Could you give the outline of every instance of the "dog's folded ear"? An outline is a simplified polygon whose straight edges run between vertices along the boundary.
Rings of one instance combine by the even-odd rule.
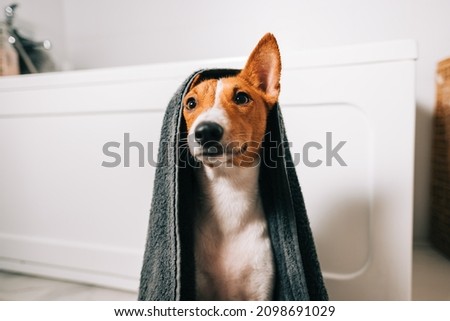
[[[244,68],[241,72],[240,75],[245,78],[254,86],[262,90],[266,95],[268,103],[272,106],[277,102],[280,90],[281,60],[280,54],[277,42],[273,34],[267,33],[259,42],[251,54]]]
[[[202,77],[201,73],[199,73],[195,75],[193,79],[192,79],[188,89],[186,92],[189,92],[191,90],[201,82],[204,80]]]

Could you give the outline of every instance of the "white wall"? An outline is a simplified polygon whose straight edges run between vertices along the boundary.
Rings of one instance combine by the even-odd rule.
[[[32,20],[40,23],[39,30],[55,36],[55,44],[60,43],[61,31],[66,37],[65,48],[54,48],[59,60],[64,61],[68,56],[75,69],[117,66],[172,61],[247,55],[260,37],[267,31],[273,32],[278,38],[282,52],[318,47],[407,38],[416,39],[419,45],[420,55],[417,65],[417,122],[415,204],[415,240],[425,241],[428,229],[429,191],[432,111],[434,107],[434,75],[436,63],[450,54],[450,21],[447,16],[450,11],[450,0],[377,0],[350,0],[332,1],[282,0],[278,1],[242,0],[215,1],[201,0],[184,1],[180,0],[151,1],[145,0],[48,0],[42,1],[22,0],[29,8],[29,18],[36,19],[38,15],[46,20]],[[47,28],[49,22],[54,22],[54,28]],[[0,5],[9,1],[0,0]],[[25,16],[25,4],[22,9]]]

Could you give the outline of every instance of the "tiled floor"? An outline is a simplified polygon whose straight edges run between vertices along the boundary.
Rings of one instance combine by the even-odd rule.
[[[0,272],[0,300],[21,301],[32,301],[36,300],[49,301],[57,300],[66,301],[90,300],[121,301],[137,300],[137,293],[109,289],[93,286],[61,281],[4,272]]]
[[[427,245],[420,246],[416,245],[414,249],[413,268],[413,300],[427,300],[442,301],[440,300],[450,301],[450,260]]]
[[[121,291],[74,283],[46,279],[4,272],[0,272],[0,300],[124,300],[136,300],[137,293]],[[434,250],[427,246],[416,246],[414,250],[413,275],[413,300],[450,300],[450,260],[444,257]]]

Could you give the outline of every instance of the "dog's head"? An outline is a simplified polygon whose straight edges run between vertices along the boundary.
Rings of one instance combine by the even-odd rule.
[[[260,41],[251,54],[244,68],[235,76],[201,81],[199,76],[193,80],[188,91],[183,100],[183,115],[187,125],[189,148],[192,155],[198,160],[209,166],[224,162],[238,166],[251,166],[258,155],[266,128],[267,116],[270,110],[277,102],[280,90],[281,59],[276,39],[272,34],[266,34]]]

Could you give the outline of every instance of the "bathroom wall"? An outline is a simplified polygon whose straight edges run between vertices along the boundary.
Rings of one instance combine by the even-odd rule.
[[[401,0],[393,1],[385,0],[371,1],[351,0],[331,1],[283,0],[279,1],[251,0],[243,1],[239,0],[219,1],[197,0],[186,1],[180,0],[153,1],[139,0],[126,1],[122,0],[42,0],[38,1],[22,0],[20,15],[28,24],[37,37],[51,37],[55,45],[54,55],[64,68],[71,65],[75,69],[97,68],[174,61],[247,55],[261,35],[268,31],[275,33],[283,53],[310,48],[406,38],[416,39],[419,45],[419,59],[417,63],[417,116],[415,188],[415,241],[426,241],[428,229],[431,127],[434,104],[434,75],[436,63],[450,54],[450,24],[447,16],[450,11],[450,0]],[[10,1],[0,0],[1,7]]]

